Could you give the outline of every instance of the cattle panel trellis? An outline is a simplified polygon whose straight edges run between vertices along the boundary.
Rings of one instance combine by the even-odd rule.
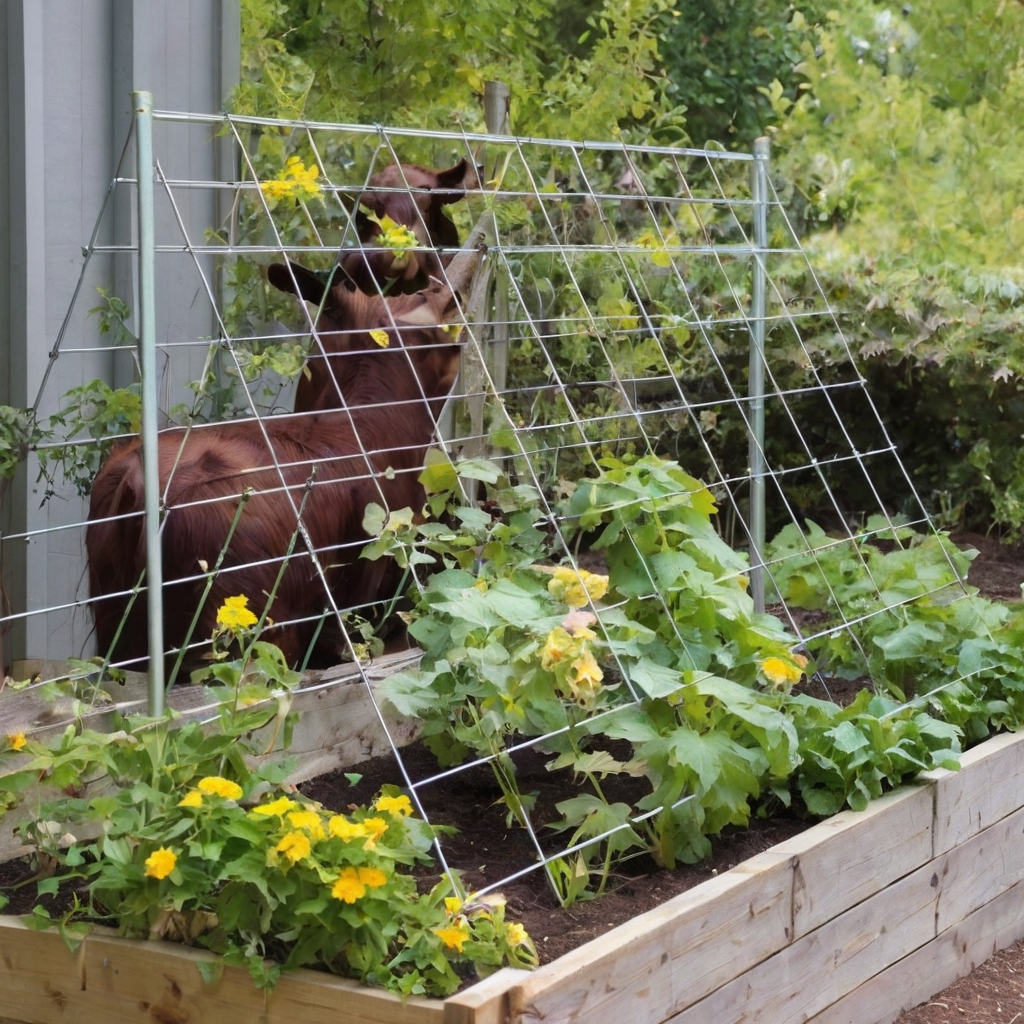
[[[178,446],[163,480],[149,455],[148,516],[115,508],[106,512],[125,538],[145,519],[150,539],[163,529],[165,560],[175,519],[199,508],[222,519],[230,537],[273,509],[284,544],[235,558],[230,543],[194,554],[189,574],[165,595],[145,583],[160,576],[159,546],[151,541],[146,571],[119,593],[130,607],[149,602],[150,652],[162,651],[160,601],[212,600],[265,565],[267,588],[245,594],[257,615],[271,614],[270,641],[293,625],[305,639],[298,666],[350,657],[367,686],[367,624],[381,624],[407,587],[426,593],[432,576],[412,565],[381,577],[392,585],[368,590],[362,582],[390,557],[358,558],[370,535],[317,546],[306,508],[328,484],[339,509],[355,494],[381,538],[416,525],[388,500],[394,479],[417,477],[416,440],[403,436],[407,405],[430,407],[437,443],[461,469],[452,487],[461,490],[463,523],[509,525],[525,507],[537,510],[530,526],[555,561],[584,583],[584,566],[601,576],[601,549],[587,551],[606,521],[581,496],[602,473],[619,474],[602,511],[641,510],[618,521],[639,577],[634,593],[569,601],[565,645],[587,635],[606,638],[612,667],[563,699],[563,725],[524,733],[433,774],[412,777],[392,744],[412,800],[457,773],[496,768],[523,750],[563,751],[566,736],[618,716],[633,722],[646,701],[727,673],[725,655],[710,667],[694,637],[709,608],[695,600],[692,629],[670,610],[680,571],[697,588],[705,573],[644,555],[650,496],[628,491],[630,467],[642,466],[667,501],[718,503],[718,532],[734,550],[714,549],[720,613],[757,624],[767,603],[792,634],[794,655],[821,636],[814,618],[788,609],[775,582],[795,562],[813,568],[830,549],[844,549],[872,594],[882,592],[860,545],[873,536],[900,547],[910,530],[928,534],[932,525],[880,419],[772,185],[766,146],[745,154],[633,145],[149,111],[139,93],[138,176],[119,166],[100,220],[123,189],[138,193],[138,235],[131,245],[88,244],[85,254],[131,252],[141,261],[138,313],[105,297],[95,339],[56,338],[51,359],[74,359],[101,346],[139,343],[142,385],[103,398],[110,434],[68,416],[35,441],[58,494],[62,467],[96,467],[97,454],[141,426],[155,453],[157,421],[180,429],[161,443]],[[338,253],[358,252],[359,207],[378,196],[422,194],[404,172],[385,186],[370,181],[392,164],[444,168],[462,161],[478,171],[444,199],[463,242],[475,226],[486,238],[474,283],[451,294],[453,312],[415,323],[433,333],[428,360],[442,330],[462,345],[458,383],[444,410],[425,393],[401,400],[384,386],[370,397],[376,420],[360,420],[332,370],[329,398],[299,411],[295,386],[306,349],[322,358]],[[150,117],[157,127],[232,140],[239,158],[238,182],[169,178],[147,148]],[[183,261],[194,275],[196,302],[210,304],[218,336],[169,343],[155,303],[165,268]],[[684,663],[639,673],[617,629],[630,595],[660,610]],[[514,812],[529,833],[534,854],[517,874],[543,870],[557,891],[556,866],[667,809],[659,805],[635,817],[555,843],[523,801]],[[413,359],[410,320],[379,294],[384,320],[358,326],[383,347],[370,358],[354,344],[342,356],[389,361],[383,380],[398,379]],[[356,452],[306,443],[303,458],[283,457],[282,424],[313,424],[313,434],[326,433],[332,417],[352,416]],[[262,462],[230,471],[261,483],[212,497],[200,484],[224,471],[218,451],[245,431],[246,444],[263,444]],[[162,668],[177,676],[200,661],[211,638],[191,632],[149,663],[156,709],[163,696]],[[201,355],[202,375],[156,409],[155,351],[169,364]],[[223,194],[226,219],[197,238],[180,212],[183,200],[198,189]],[[300,571],[316,609],[289,620],[277,611],[278,584]],[[855,648],[861,606],[850,605],[827,630]],[[515,594],[494,585],[489,615],[516,616]],[[66,608],[13,608],[0,623],[65,612]],[[117,640],[97,655],[113,668],[140,667],[146,658],[112,658]],[[191,491],[171,491],[180,466],[200,474]],[[403,261],[428,250],[400,235],[393,247]],[[901,603],[923,596],[888,597],[878,614],[899,619]],[[787,525],[792,541],[772,548],[765,536]],[[727,656],[750,669],[758,653],[733,649]],[[563,627],[537,623],[538,647]],[[87,522],[59,527],[82,544]],[[28,532],[2,537],[4,547],[32,541]],[[76,614],[89,616],[96,597],[78,602]],[[708,492],[686,484],[686,473],[704,479]],[[393,425],[362,436],[358,423]],[[332,466],[343,459],[348,466],[339,485]],[[491,499],[489,487],[505,482],[504,498]],[[496,557],[481,544],[474,565]],[[952,599],[945,579],[932,596]],[[313,302],[316,275],[329,282]],[[829,531],[804,532],[819,517]],[[969,593],[951,563],[960,595]]]

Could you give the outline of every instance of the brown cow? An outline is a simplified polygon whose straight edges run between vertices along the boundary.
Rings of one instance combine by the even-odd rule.
[[[457,374],[460,351],[445,326],[458,314],[458,292],[466,288],[480,255],[467,250],[451,265],[448,285],[437,282],[414,295],[369,296],[344,283],[325,288],[317,276],[298,265],[273,267],[272,274],[289,285],[293,277],[303,298],[323,307],[317,329],[333,352],[345,352],[331,362],[345,409],[162,431],[159,436],[159,470],[165,513],[162,529],[165,643],[174,647],[184,644],[210,568],[227,543],[226,557],[200,613],[193,643],[211,636],[218,608],[229,595],[245,594],[256,613],[264,608],[296,527],[296,513],[314,465],[317,473],[302,516],[306,534],[326,572],[328,586],[341,610],[393,597],[399,580],[392,560],[360,561],[358,555],[368,538],[361,526],[366,506],[373,501],[390,509],[422,507],[423,493],[418,477],[434,433],[437,413]],[[145,565],[141,444],[137,438],[115,450],[102,467],[92,489],[86,544],[99,652],[118,661],[145,661],[147,638],[145,599],[139,595],[115,645],[114,638]],[[275,624],[266,634],[294,665],[306,651],[328,600],[301,537],[286,567],[269,612]],[[228,544],[229,530],[244,491],[252,491]]]

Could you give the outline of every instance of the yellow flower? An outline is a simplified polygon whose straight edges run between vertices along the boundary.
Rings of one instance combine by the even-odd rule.
[[[793,655],[793,661],[787,661],[777,657],[769,657],[760,663],[760,670],[769,682],[776,686],[783,687],[797,682],[803,674],[803,667],[807,664],[806,659],[799,655]],[[793,664],[799,659],[800,664]]]
[[[368,851],[375,849],[377,840],[388,830],[388,823],[385,819],[377,817],[366,818],[361,824],[367,835],[363,848]]]
[[[287,816],[289,822],[294,828],[306,831],[317,841],[326,837],[320,815],[314,810],[297,810],[289,812]]]
[[[573,696],[578,700],[585,703],[593,699],[600,690],[603,674],[593,655],[590,651],[586,651],[572,663],[569,684]]]
[[[384,886],[387,882],[387,877],[384,872],[377,868],[371,867],[359,867],[357,873],[359,881],[369,889],[374,889]]]
[[[194,808],[202,806],[203,802],[203,794],[197,790],[193,789],[188,792],[179,802],[177,806],[188,808]]]
[[[355,838],[364,838],[368,833],[362,824],[352,822],[343,815],[333,815],[328,822],[328,830],[331,836],[346,841]]]
[[[333,885],[331,891],[332,897],[346,903],[352,904],[366,894],[366,886],[359,878],[357,871],[351,867],[346,867]]]
[[[446,897],[444,900],[445,907],[448,914],[453,916],[459,913],[464,902],[458,897]]]
[[[419,245],[419,241],[413,231],[405,225],[399,224],[387,215],[380,217],[370,214],[369,219],[376,223],[380,229],[379,237],[382,246],[389,249],[397,257],[402,256],[406,251]],[[401,269],[397,258],[394,265]]]
[[[203,793],[216,795],[228,800],[238,800],[242,795],[243,791],[241,786],[234,782],[220,777],[205,777],[198,782],[197,789]]]
[[[247,607],[248,599],[244,594],[226,598],[218,611],[216,620],[219,627],[231,630],[245,629],[256,624],[258,619]]]
[[[310,855],[311,849],[309,838],[303,832],[288,832],[275,847],[275,851],[282,854],[294,864],[300,860]]]
[[[163,879],[172,873],[176,866],[177,856],[175,852],[168,848],[162,847],[153,852],[145,861],[145,875],[157,879]]]
[[[515,922],[511,922],[506,924],[506,937],[509,944],[513,946],[523,945],[529,942],[529,936],[522,924]]]
[[[375,802],[374,806],[377,810],[389,813],[395,817],[402,817],[412,815],[413,809],[410,801],[407,795],[401,795],[397,796],[382,796]]]
[[[363,820],[362,825],[372,840],[377,840],[387,831],[389,824],[385,819],[377,817],[373,817]]]
[[[468,927],[464,923],[459,924],[439,929],[434,929],[434,933],[438,936],[447,948],[454,948],[457,952],[461,953],[464,945],[471,937]]]
[[[253,808],[249,813],[255,815],[275,816],[283,817],[286,812],[293,809],[297,806],[295,802],[285,797],[281,797],[276,800]]]
[[[19,751],[23,749],[27,742],[24,732],[19,732],[6,736],[11,750],[15,751]]]
[[[372,340],[380,347],[389,347],[389,337],[386,331],[382,329],[373,329],[368,332]]]
[[[599,600],[607,593],[609,580],[607,576],[595,574],[583,569],[576,570],[570,567],[556,567],[553,572],[553,577],[548,586],[549,591],[556,599],[565,601],[571,608],[581,608],[590,602]]]

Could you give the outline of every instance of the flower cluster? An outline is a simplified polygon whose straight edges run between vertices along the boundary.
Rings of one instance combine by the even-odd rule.
[[[558,600],[563,601],[574,609],[581,608],[594,601],[598,601],[607,593],[609,582],[608,576],[595,574],[586,570],[563,566],[554,569],[548,587],[549,592]]]
[[[261,191],[268,200],[273,201],[288,198],[302,200],[318,198],[321,194],[321,187],[317,182],[319,171],[315,162],[305,167],[299,157],[292,156],[287,159],[282,177],[266,181],[260,184]]]
[[[174,845],[155,839],[135,845],[148,901],[158,892],[157,901],[138,923],[139,930],[173,918],[178,935],[230,954],[219,927],[226,920],[254,921],[261,915],[270,935],[286,936],[309,950],[323,949],[320,961],[330,969],[386,981],[387,962],[405,947],[409,963],[398,957],[399,973],[431,964],[434,979],[422,991],[445,995],[459,985],[459,976],[446,961],[457,959],[494,968],[508,962],[520,967],[536,964],[536,950],[521,925],[504,922],[504,900],[496,896],[465,900],[444,895],[452,890],[446,879],[429,894],[418,893],[415,879],[405,866],[422,857],[430,840],[423,823],[414,821],[411,798],[389,786],[371,806],[336,814],[295,794],[270,793],[257,806],[240,806],[246,788],[222,776],[205,776],[183,793],[173,794],[162,833],[156,832],[159,814],[146,826],[155,835],[174,836]],[[101,903],[110,907],[115,890],[130,906],[142,906],[123,864],[103,867],[98,888]],[[378,947],[384,925],[395,944],[372,970],[365,961],[366,949]],[[315,941],[306,930],[324,930]],[[353,962],[345,961],[345,949],[352,949]],[[160,923],[160,934],[172,936]]]
[[[478,932],[483,930],[492,931],[499,940],[509,947],[512,957],[527,966],[536,964],[536,949],[524,926],[517,922],[505,922],[506,899],[498,892],[480,895],[471,893],[465,900],[458,897],[448,897],[443,901],[449,919],[443,927],[435,928],[434,932],[446,947],[463,954],[467,943],[479,938]]]

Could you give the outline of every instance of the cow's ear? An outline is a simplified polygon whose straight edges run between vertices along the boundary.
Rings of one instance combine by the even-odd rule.
[[[300,296],[305,300],[319,307],[322,303],[327,285],[327,281],[316,273],[290,260],[288,264],[276,263],[269,265],[267,273],[268,279],[273,286],[282,291]]]
[[[463,198],[466,189],[477,188],[479,183],[475,168],[467,159],[463,158],[457,164],[450,168],[436,172],[437,183],[431,191],[438,194],[441,205],[447,205]]]

